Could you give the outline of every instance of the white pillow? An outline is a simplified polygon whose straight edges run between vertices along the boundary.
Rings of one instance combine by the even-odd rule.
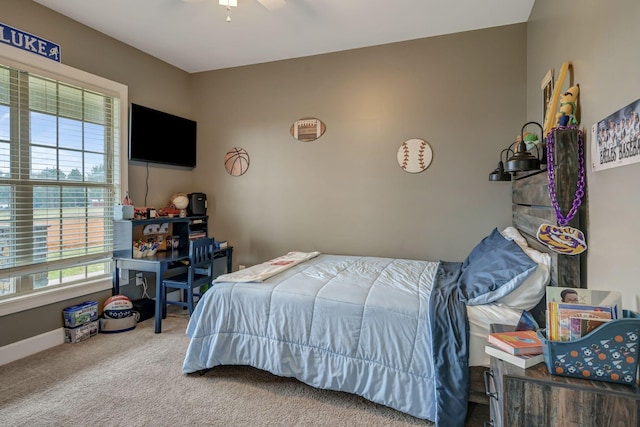
[[[538,265],[534,271],[523,283],[508,294],[496,300],[496,303],[503,304],[515,309],[526,310],[530,310],[535,307],[546,293],[546,287],[549,283],[550,279],[551,265],[551,258],[549,254],[540,252],[535,249],[528,246],[525,238],[513,227],[508,227],[500,233],[506,238],[514,241]]]
[[[528,245],[526,240],[514,226],[510,226],[501,231],[501,234],[507,239],[515,241],[520,247],[524,250]]]

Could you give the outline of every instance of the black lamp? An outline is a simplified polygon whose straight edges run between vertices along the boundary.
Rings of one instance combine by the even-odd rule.
[[[502,160],[503,153],[507,152],[512,151],[509,146],[501,151],[500,156],[500,160],[497,167],[489,176],[489,181],[512,181],[512,175],[504,170],[504,164]]]
[[[540,137],[542,137],[543,129],[539,123],[535,122],[527,122],[522,126],[520,141],[517,143],[515,152],[513,152],[513,156],[506,161],[505,171],[510,173],[517,172],[535,170],[540,170],[540,159],[527,151],[526,144],[524,141],[524,131],[526,127],[531,124],[537,125],[540,129]],[[536,144],[536,151],[539,157],[539,150]]]

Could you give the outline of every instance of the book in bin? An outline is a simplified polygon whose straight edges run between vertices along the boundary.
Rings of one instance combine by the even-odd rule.
[[[537,354],[521,355],[514,355],[491,345],[487,345],[485,348],[485,352],[489,355],[496,358],[512,364],[519,367],[525,369],[538,364],[544,362],[544,353]]]
[[[546,291],[547,303],[547,338],[552,341],[568,341],[582,337],[599,325],[596,320],[606,321],[619,318],[619,311],[622,306],[621,293],[617,291],[605,291],[575,288],[555,287],[549,287]],[[591,324],[586,324],[586,330],[582,331],[582,323],[573,318],[592,319]]]
[[[527,330],[527,331],[496,332],[489,334],[487,339],[490,344],[504,351],[514,355],[523,355],[538,354],[542,353],[542,343],[538,337],[536,331]]]
[[[587,318],[580,316],[575,317],[570,317],[570,341],[582,338],[583,337],[603,324],[612,319],[602,318]]]

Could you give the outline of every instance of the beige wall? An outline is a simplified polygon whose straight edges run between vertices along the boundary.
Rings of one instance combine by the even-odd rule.
[[[127,85],[129,90],[129,101],[185,117],[191,118],[193,114],[190,93],[191,75],[135,49],[52,11],[30,0],[2,0],[2,12],[0,22],[34,34],[60,44],[62,63]],[[147,171],[144,163],[129,166],[129,191],[136,205],[143,206],[147,193],[147,205],[165,207],[171,193],[179,191],[189,191],[192,184],[192,174],[190,170],[153,166],[149,168],[149,187],[147,191]]]
[[[636,0],[618,0],[611,2],[591,0],[566,0],[562,1],[536,0],[527,28],[527,117],[541,116],[542,102],[540,83],[547,69],[554,68],[557,76],[563,61],[572,61],[575,80],[580,86],[581,125],[585,131],[587,145],[591,144],[590,126],[640,98],[640,58],[638,54],[640,3]],[[640,222],[636,219],[640,205],[640,192],[637,185],[640,180],[640,164],[634,164],[596,172],[591,172],[591,156],[587,154],[587,174],[589,211],[586,231],[588,240],[587,263],[587,284],[589,288],[619,290],[623,291],[624,308],[636,310],[640,307],[638,245],[640,238]]]
[[[295,250],[439,260],[463,260],[471,248],[494,227],[510,224],[510,184],[488,182],[488,174],[496,167],[500,150],[514,141],[525,119],[525,28],[523,24],[285,61],[203,73],[194,75],[192,97],[199,126],[199,165],[194,171],[194,184],[208,194],[213,236],[228,240],[236,247],[235,263],[250,265]],[[433,162],[427,170],[416,175],[403,172],[395,159],[400,144],[410,138],[425,138],[433,149]],[[297,142],[288,134],[292,122],[303,117],[317,117],[327,124],[326,134],[314,142]],[[227,174],[222,164],[226,152],[235,146],[247,149],[252,163],[247,173],[237,178]]]
[[[192,117],[192,105],[190,97],[191,75],[165,63],[43,7],[31,1],[23,0],[2,0],[0,22],[40,36],[61,45],[62,63],[128,85],[130,101],[186,117]],[[62,327],[61,309],[65,307],[88,299],[105,300],[111,292],[103,292],[17,313],[0,317],[0,346],[1,346]],[[178,191],[191,191],[193,173],[189,170],[155,166],[149,168],[149,184],[147,204],[163,207],[170,193]],[[137,205],[143,205],[146,193],[147,171],[144,165],[129,165],[129,191]]]

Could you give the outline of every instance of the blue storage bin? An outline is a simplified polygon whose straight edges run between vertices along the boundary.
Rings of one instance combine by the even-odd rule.
[[[68,307],[63,309],[63,314],[64,326],[67,328],[75,328],[94,321],[98,320],[98,302],[94,301],[87,301],[80,304]]]
[[[635,384],[638,371],[640,324],[640,314],[624,309],[622,318],[609,321],[582,338],[571,341],[550,341],[546,339],[546,331],[542,330],[538,331],[538,335],[543,344],[543,351],[545,363],[550,373],[556,375],[626,384]]]

